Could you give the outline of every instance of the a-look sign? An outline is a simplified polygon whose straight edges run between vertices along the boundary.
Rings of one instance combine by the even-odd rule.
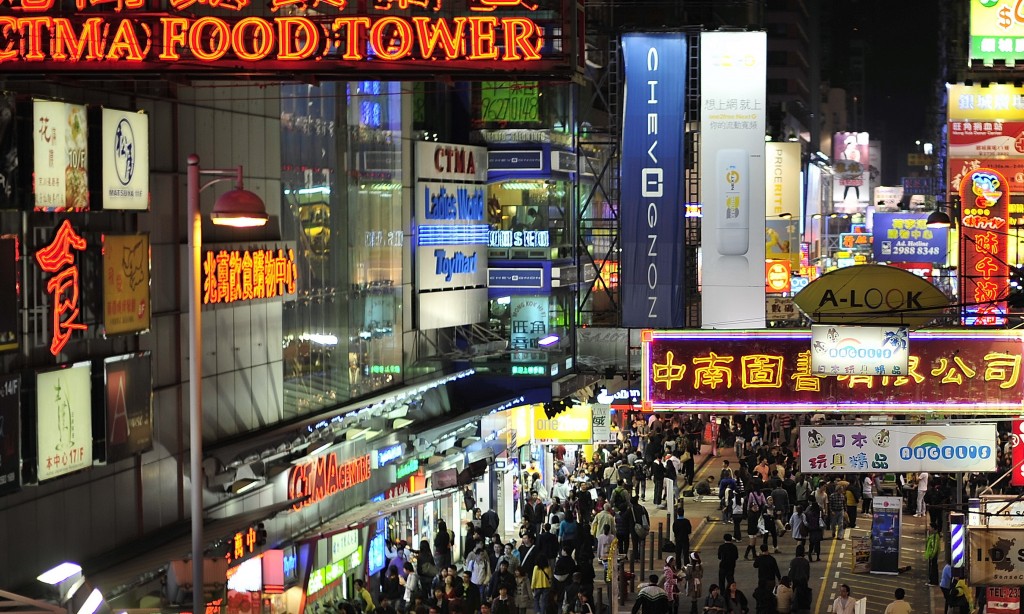
[[[883,265],[860,265],[836,270],[826,274],[809,284],[794,297],[795,304],[808,317],[816,323],[827,324],[905,325],[911,328],[919,328],[944,315],[944,310],[949,304],[949,298],[930,283],[908,271]]]

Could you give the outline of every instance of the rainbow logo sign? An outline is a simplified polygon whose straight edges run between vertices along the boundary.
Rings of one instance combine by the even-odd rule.
[[[973,444],[951,445],[945,444],[947,437],[935,431],[923,431],[913,436],[906,445],[899,449],[899,455],[902,460],[936,460],[954,461],[959,460],[968,461],[991,458],[993,452],[992,445],[979,445]]]

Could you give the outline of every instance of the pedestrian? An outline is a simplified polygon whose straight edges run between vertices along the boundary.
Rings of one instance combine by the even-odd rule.
[[[677,572],[676,559],[673,555],[666,558],[663,574],[663,587],[669,602],[669,614],[678,614],[679,595],[680,591],[679,584],[681,577]]]
[[[804,547],[809,531],[804,514],[804,507],[801,505],[797,505],[789,519],[789,523],[791,528],[791,536],[796,542],[798,547],[802,549]]]
[[[744,560],[751,558],[755,558],[757,553],[756,546],[757,539],[760,534],[759,526],[761,523],[761,514],[760,509],[757,503],[748,500],[748,508],[746,516],[747,520],[747,528],[748,544],[744,553]]]
[[[872,512],[872,502],[874,490],[874,486],[875,478],[874,474],[869,474],[863,478],[861,492],[861,513],[868,514]]]
[[[759,531],[762,537],[762,543],[766,545],[770,536],[772,542],[772,546],[775,553],[779,553],[778,543],[777,511],[774,505],[774,501],[773,497],[768,497],[766,506],[762,509],[762,517],[759,526]]]
[[[411,562],[405,562],[403,568],[405,572],[405,578],[401,581],[405,588],[403,599],[398,608],[401,611],[408,612],[415,601],[416,596],[420,594],[420,588],[418,578],[413,565]]]
[[[817,561],[821,561],[821,543],[824,533],[824,524],[822,520],[822,510],[818,505],[817,501],[812,501],[809,508],[804,512],[805,520],[808,530],[809,549],[808,550],[808,561],[812,560],[811,556],[816,556]]]
[[[704,603],[704,614],[725,614],[727,611],[727,605],[725,597],[721,594],[721,590],[717,584],[710,585],[710,587]]]
[[[738,589],[737,583],[731,580],[724,595],[726,601],[728,614],[748,614],[749,610],[748,601],[744,593]]]
[[[834,600],[832,608],[832,614],[856,614],[856,602],[851,596],[851,592],[849,586],[845,584],[841,584],[839,588],[840,595]]]
[[[928,472],[920,472],[917,477],[917,504],[915,517],[924,517],[926,509],[925,502],[925,496],[927,492],[930,477]]]
[[[690,536],[692,532],[692,523],[686,518],[682,507],[675,509],[675,519],[672,525],[672,530],[675,543],[675,556],[678,561],[685,561],[689,560],[689,546]]]
[[[794,594],[794,601],[793,612],[800,612],[810,608],[810,590],[809,586],[810,574],[810,567],[809,562],[804,556],[805,552],[803,544],[796,547],[795,557],[790,563],[787,575],[792,582]]]
[[[781,573],[777,561],[768,551],[767,545],[761,544],[760,553],[752,565],[758,570],[758,580],[759,586],[766,586],[771,590],[777,581],[781,579]]]
[[[950,594],[952,586],[952,569],[951,565],[948,561],[943,568],[939,582],[939,586],[944,598],[944,614],[949,610]]]
[[[738,549],[733,540],[733,536],[728,533],[724,535],[724,542],[719,546],[717,554],[719,562],[719,586],[726,586],[735,581],[735,568],[739,555]]]
[[[776,604],[776,611],[780,614],[791,614],[793,608],[794,594],[792,587],[792,582],[788,576],[783,576],[775,590]]]
[[[852,485],[845,489],[844,494],[846,505],[846,519],[850,528],[856,528],[856,520],[858,512],[858,500],[857,495]]]
[[[516,586],[515,591],[514,602],[519,614],[526,614],[527,609],[533,605],[530,580],[526,578],[523,567],[519,566],[514,571]]]
[[[894,592],[895,600],[888,604],[883,614],[912,614],[913,610],[909,603],[904,600],[905,596],[905,590],[902,588],[897,588]]]
[[[733,534],[737,540],[741,539],[741,530],[742,522],[745,516],[744,509],[744,496],[738,490],[731,495],[731,501],[729,504],[731,512],[731,517],[733,525]]]
[[[552,581],[551,572],[548,566],[548,562],[546,558],[540,556],[533,570],[531,584],[531,588],[533,593],[534,605],[534,612],[537,614],[548,614],[548,595],[552,586]]]
[[[689,598],[691,603],[691,614],[697,614],[697,603],[702,594],[702,585],[704,572],[701,559],[697,551],[689,554],[689,561],[684,570],[684,574],[685,584],[683,592],[684,596]]]
[[[632,614],[667,614],[669,610],[669,602],[665,590],[658,586],[658,578],[656,574],[651,574],[648,579],[650,581],[638,591],[636,601],[632,608]]]
[[[664,497],[664,489],[665,469],[660,457],[656,457],[650,464],[650,473],[654,487],[654,506],[660,506]],[[649,444],[648,449],[653,448]]]
[[[842,486],[837,486],[835,490],[828,496],[828,502],[831,521],[830,525],[833,539],[843,539],[843,534],[845,529],[846,499]]]

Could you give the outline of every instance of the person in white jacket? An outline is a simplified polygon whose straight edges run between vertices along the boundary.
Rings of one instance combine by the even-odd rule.
[[[477,544],[474,550],[466,559],[466,568],[470,573],[470,581],[473,587],[467,587],[467,590],[477,590],[480,594],[482,600],[483,598],[483,590],[487,585],[491,577],[489,558],[485,553],[482,545]]]

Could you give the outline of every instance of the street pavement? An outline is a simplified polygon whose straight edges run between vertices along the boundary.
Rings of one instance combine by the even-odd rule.
[[[867,613],[882,613],[892,600],[896,587],[906,590],[906,599],[916,613],[943,614],[942,597],[938,588],[927,586],[927,568],[923,555],[925,543],[925,518],[915,518],[907,513],[903,516],[900,566],[907,569],[898,575],[853,574],[853,538],[869,536],[870,514],[858,514],[856,529],[847,528],[843,540],[831,540],[827,531],[822,546],[822,562],[811,562],[812,613],[828,613],[842,583],[850,586],[852,596],[858,599],[867,597]],[[718,582],[717,550],[726,533],[732,533],[732,523],[722,521],[717,497],[706,498],[699,502],[688,496],[685,500],[686,515],[694,529],[690,542],[692,551],[699,552],[703,562],[705,595],[710,585]],[[660,552],[658,538],[659,526],[665,539],[672,539],[668,534],[671,524],[666,511],[654,506],[652,502],[653,488],[649,482],[645,505],[651,516],[652,534],[647,543],[655,543],[655,560],[653,572],[661,577],[666,553]],[[723,460],[729,460],[732,467],[737,467],[734,451],[730,448],[719,449],[720,457],[709,457],[709,446],[704,446],[703,453],[697,460],[696,482],[710,475],[715,477],[715,492]],[[750,610],[754,611],[752,593],[757,584],[757,571],[750,560],[744,561],[741,556],[736,568],[736,582],[750,602]],[[784,576],[794,555],[796,543],[788,533],[779,537],[779,553],[774,555]],[[633,569],[638,587],[651,572],[649,562],[635,563]],[[629,612],[634,602],[635,590],[627,596],[626,603],[611,612]],[[603,598],[598,614],[607,614],[607,587],[598,582]],[[679,614],[690,613],[688,600],[681,599]],[[742,556],[747,539],[744,533],[736,542]],[[700,602],[698,612],[704,611]]]

